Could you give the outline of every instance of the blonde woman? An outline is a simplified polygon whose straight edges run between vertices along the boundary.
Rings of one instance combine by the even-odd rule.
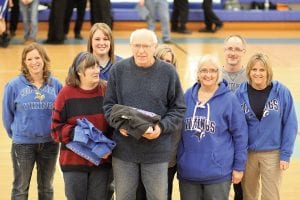
[[[259,53],[255,53],[250,59],[247,65],[246,72],[249,82],[243,83],[236,92],[244,111],[247,120],[249,136],[248,145],[248,159],[245,171],[245,175],[243,181],[243,194],[245,200],[252,199],[260,199],[260,192],[259,186],[261,181],[261,195],[262,199],[280,200],[280,188],[282,172],[288,169],[297,133],[297,120],[292,96],[288,88],[277,81],[273,81],[273,76],[272,67],[269,58],[265,54]]]

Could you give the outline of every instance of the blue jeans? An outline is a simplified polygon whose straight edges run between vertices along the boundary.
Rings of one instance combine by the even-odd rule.
[[[20,11],[21,12],[24,26],[24,38],[25,40],[29,39],[33,39],[36,40],[38,29],[38,10],[39,0],[33,0],[32,3],[26,5],[21,2],[23,1],[19,1],[19,5]]]
[[[145,0],[145,6],[149,11],[149,15],[147,18],[148,29],[149,29],[154,31],[156,26],[156,14],[157,10],[159,15],[161,25],[161,29],[163,38],[162,37],[163,41],[167,41],[170,40],[170,22],[169,5],[167,0]]]
[[[110,200],[112,199],[111,186],[112,180],[110,176],[112,168],[110,167],[103,167],[103,168],[91,171],[92,172],[83,172],[77,171],[67,172],[63,172],[63,176],[65,185],[65,194],[68,200]]]
[[[231,183],[231,181],[226,181],[221,183],[213,184],[196,184],[188,182],[183,181],[179,181],[179,187],[181,200],[228,200],[229,196],[229,192]]]
[[[28,200],[28,192],[33,169],[36,163],[37,173],[38,197],[39,200],[53,200],[53,181],[54,175],[58,152],[59,147],[58,143],[50,142],[49,143],[33,144],[12,144],[11,154],[13,165],[13,169],[14,177],[12,193],[11,200]]]
[[[144,185],[146,190],[147,200],[167,200],[168,178],[168,162],[160,163],[136,163],[124,161],[115,157],[113,157],[112,161],[115,185],[116,197],[117,200],[132,200],[136,199],[136,193],[137,187],[139,183],[140,173],[141,175],[141,179]]]

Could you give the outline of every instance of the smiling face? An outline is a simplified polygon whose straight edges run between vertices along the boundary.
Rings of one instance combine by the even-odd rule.
[[[263,62],[259,61],[257,61],[250,70],[249,76],[250,78],[251,86],[254,88],[259,90],[264,89],[267,87],[267,82],[268,78],[267,71],[265,67]]]
[[[264,89],[269,85],[271,85],[273,79],[273,75],[272,66],[270,60],[267,55],[266,55],[262,53],[255,53],[249,60],[246,69],[247,77],[249,81],[249,84],[254,88],[258,90]]]
[[[218,83],[218,69],[211,61],[207,61],[203,63],[202,64],[199,69],[198,72],[197,77],[198,75],[198,79],[202,87],[212,87],[217,85]]]
[[[92,44],[93,54],[100,57],[104,55],[108,55],[110,50],[111,42],[109,39],[109,37],[104,34],[103,31],[99,30],[96,30],[92,37]]]
[[[28,52],[26,55],[24,62],[31,76],[35,76],[40,75],[41,77],[43,76],[44,62],[42,58],[37,49],[33,49],[33,50]]]

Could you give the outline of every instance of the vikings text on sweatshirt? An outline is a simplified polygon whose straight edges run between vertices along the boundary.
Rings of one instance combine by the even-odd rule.
[[[4,92],[2,108],[2,117],[4,126],[10,138],[12,138],[13,142],[19,144],[32,144],[43,143],[52,141],[51,134],[51,116],[53,105],[57,95],[62,87],[62,85],[56,78],[50,77],[48,82],[38,89],[22,75],[20,75],[6,84]]]
[[[247,146],[248,130],[245,118],[237,98],[228,88],[226,81],[222,81],[213,97],[207,102],[201,105],[198,101],[198,91],[201,86],[197,83],[185,92],[185,100],[187,107],[182,130],[182,138],[179,144],[177,161],[178,169],[178,177],[180,181],[185,181],[203,184],[207,184],[220,183],[231,179],[232,170],[243,171],[245,166],[247,154]]]
[[[245,114],[248,125],[249,139],[248,146],[249,150],[254,151],[261,151],[280,150],[280,160],[289,161],[292,154],[297,133],[298,127],[297,119],[292,96],[289,90],[283,85],[277,81],[272,81],[273,86],[270,92],[269,96],[265,105],[263,116],[261,120],[258,120],[250,106],[247,89],[247,83],[243,83],[236,92],[237,97],[240,101],[242,108]]]

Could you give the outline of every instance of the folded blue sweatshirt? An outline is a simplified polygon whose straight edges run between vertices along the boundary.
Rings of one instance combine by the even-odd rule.
[[[105,136],[102,131],[98,130],[94,125],[85,118],[81,119],[77,119],[77,124],[74,131],[74,136],[73,141],[70,142],[65,146],[77,154],[93,163],[93,164],[98,165],[99,165],[102,157],[112,151],[116,145],[116,143]]]

